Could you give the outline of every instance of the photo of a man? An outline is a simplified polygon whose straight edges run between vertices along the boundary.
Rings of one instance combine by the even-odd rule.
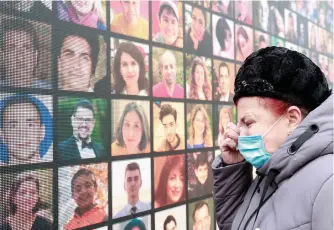
[[[104,208],[98,205],[95,200],[98,187],[96,176],[93,172],[88,169],[82,168],[77,171],[72,178],[71,182],[71,186],[72,196],[78,206],[75,210],[74,215],[70,220],[65,226],[64,230],[70,230],[102,222],[108,220],[108,216],[105,211]]]
[[[182,13],[182,4],[178,9],[178,2],[173,0],[160,0],[159,2],[153,1],[152,10],[158,9],[155,16],[154,12],[152,12],[152,17],[153,23],[152,27],[153,33],[153,40],[160,43],[178,47],[183,47],[183,41],[182,36],[183,38],[182,16],[180,19],[179,12],[180,8]],[[158,32],[154,33],[155,31],[155,27],[159,28]],[[160,4],[159,6],[153,4]],[[158,26],[155,24],[159,24]]]
[[[175,108],[174,108],[169,104],[165,104],[161,106],[159,113],[159,119],[163,126],[164,132],[165,137],[164,137],[156,151],[159,152],[176,150],[180,150],[185,148],[185,144],[184,137],[179,135],[176,131],[177,127],[177,112]],[[183,118],[181,113],[179,116],[181,115],[181,119]]]
[[[196,155],[196,159],[193,159],[193,161],[191,165],[193,167],[195,175],[195,183],[194,185],[189,187],[188,189],[189,193],[189,197],[192,198],[207,195],[212,193],[212,174],[210,168],[211,163],[212,159],[212,153],[210,152],[202,152],[197,154]],[[192,154],[188,154],[188,160],[192,160]],[[189,166],[188,168],[188,173],[189,171]],[[209,159],[210,156],[210,161]]]
[[[151,209],[151,205],[150,203],[146,203],[141,201],[139,195],[139,190],[141,189],[142,185],[142,176],[139,164],[135,162],[131,162],[126,165],[125,172],[124,185],[124,189],[127,195],[127,204],[118,212],[113,216],[113,218],[117,218],[129,215],[133,215],[140,212],[146,211]]]
[[[59,34],[58,57],[58,87],[63,90],[74,91],[93,92],[93,85],[92,76],[95,74],[98,61],[99,53],[99,40],[97,35],[85,34],[86,33],[65,31]]]
[[[233,80],[230,68],[225,62],[221,62],[218,67],[216,72],[217,74],[217,87],[214,96],[214,100],[219,101],[229,102],[233,102],[233,96],[230,92],[231,88],[232,83],[233,85],[234,80]]]
[[[154,97],[175,98],[184,98],[184,91],[183,87],[176,82],[177,68],[176,58],[173,52],[168,50],[167,50],[160,56],[159,63],[159,67],[161,75],[161,82],[160,82],[153,86],[153,95]]]
[[[28,95],[19,95],[19,94],[6,97],[0,102],[0,133],[1,137],[0,150],[0,165],[6,165],[35,163],[52,160],[52,156],[46,155],[48,152],[53,140],[53,118],[48,108],[41,100],[34,96]],[[52,106],[52,99],[48,96],[44,97],[46,103],[49,102]]]
[[[187,226],[186,209],[186,205],[182,205],[176,207],[165,209],[167,210],[160,211],[155,213],[155,229],[168,230],[178,230],[187,229],[186,224]]]
[[[191,204],[190,213],[192,219],[190,220],[192,223],[192,230],[213,230],[214,228],[212,213],[210,213],[211,208],[213,208],[212,204],[209,206],[209,200],[207,199],[205,200],[199,201],[194,204]],[[211,201],[210,203],[212,203],[212,199]]]
[[[72,165],[58,168],[58,215],[58,229],[67,230],[77,229],[94,224],[104,222],[108,220],[109,205],[108,198],[108,163],[103,163],[93,164],[78,165]]]
[[[42,74],[38,70],[38,64],[46,64],[46,62],[51,61],[51,57],[43,56],[41,55],[42,51],[37,30],[37,26],[33,24],[32,22],[21,19],[8,18],[1,17],[1,54],[4,61],[2,62],[3,66],[3,75],[0,84],[2,86],[22,87],[33,88],[51,88],[51,76],[48,72],[44,72],[48,76],[42,76],[46,79],[41,81],[39,74]],[[51,32],[51,30],[45,26],[38,25],[38,27],[43,28],[45,33]],[[50,36],[50,45],[51,43],[51,34]],[[42,61],[41,58],[47,59]]]
[[[96,143],[92,138],[92,132],[93,132],[96,120],[95,119],[95,113],[94,108],[91,102],[87,100],[79,100],[74,106],[71,118],[72,134],[69,138],[62,142],[58,146],[58,160],[77,160],[91,158],[99,158],[104,156],[105,152],[104,147],[100,144]]]

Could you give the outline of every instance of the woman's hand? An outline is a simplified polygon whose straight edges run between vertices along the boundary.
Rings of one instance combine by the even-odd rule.
[[[223,137],[219,144],[221,152],[221,156],[226,164],[232,164],[241,162],[245,159],[244,158],[236,148],[237,146],[238,140],[238,136],[240,136],[240,127],[236,125],[231,122],[227,123],[227,127]]]

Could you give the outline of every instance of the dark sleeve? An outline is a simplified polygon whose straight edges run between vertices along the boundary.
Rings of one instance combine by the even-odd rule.
[[[220,230],[230,230],[232,225],[233,220],[236,214],[239,207],[243,201],[245,195],[247,191],[253,180],[252,175],[252,166],[246,161],[239,163],[231,165],[227,165],[223,162],[221,157],[219,156],[212,162],[213,180],[213,194],[215,206],[215,212],[218,226]]]
[[[51,221],[45,218],[46,217],[37,216],[31,230],[52,230],[52,225]]]
[[[96,144],[94,148],[94,150],[96,154],[96,158],[101,158],[105,156],[105,151],[104,146],[100,144]]]

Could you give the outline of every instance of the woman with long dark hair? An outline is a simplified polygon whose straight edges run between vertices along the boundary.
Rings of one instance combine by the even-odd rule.
[[[9,190],[9,214],[4,223],[0,224],[0,230],[17,230],[26,229],[37,230],[41,229],[46,230],[52,229],[52,224],[51,220],[46,217],[39,214],[41,209],[46,208],[46,205],[41,201],[40,194],[40,186],[39,179],[34,174],[30,173],[22,173],[16,177],[11,186]]]
[[[158,186],[155,192],[155,208],[157,208],[175,203],[180,202],[185,200],[185,166],[184,157],[180,155],[176,156],[168,156],[161,171]]]
[[[128,42],[124,42],[119,45],[116,53],[113,66],[114,87],[117,94],[135,95],[144,96],[148,96],[148,91],[149,81],[146,76],[145,64],[143,55],[137,46],[132,43]]]

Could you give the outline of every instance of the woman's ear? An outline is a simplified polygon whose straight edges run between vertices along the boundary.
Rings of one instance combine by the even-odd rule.
[[[297,128],[303,119],[303,118],[302,114],[301,109],[296,106],[290,106],[287,110],[287,118],[289,123],[288,124],[288,128],[290,133]]]

